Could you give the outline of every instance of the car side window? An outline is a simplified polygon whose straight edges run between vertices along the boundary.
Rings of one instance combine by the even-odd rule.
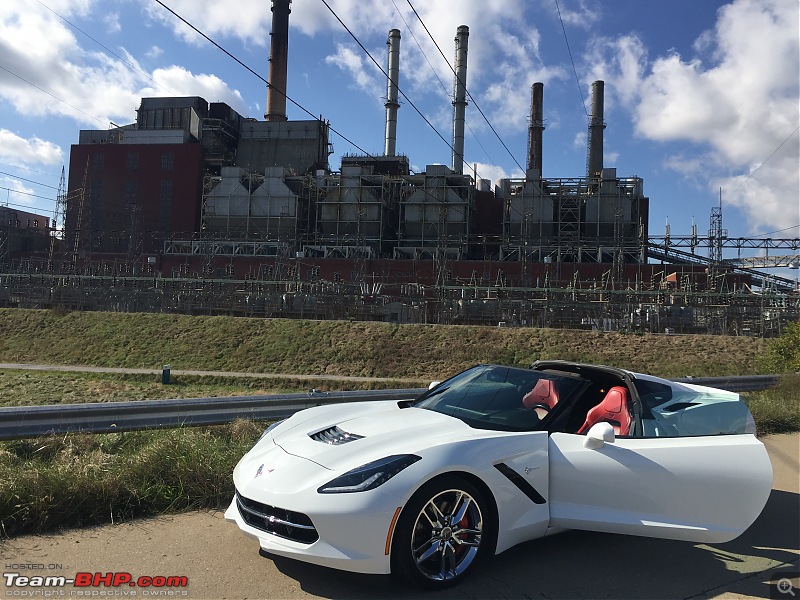
[[[657,382],[635,379],[634,385],[645,410],[650,409],[663,404],[672,399],[673,391],[670,386]]]

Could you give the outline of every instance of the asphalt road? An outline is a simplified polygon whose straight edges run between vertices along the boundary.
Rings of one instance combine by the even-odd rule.
[[[571,532],[522,544],[493,559],[461,586],[435,595],[440,599],[493,598],[650,598],[771,597],[797,600],[800,583],[800,435],[794,434],[765,438],[775,473],[772,494],[761,516],[745,534],[731,542],[714,546],[598,533]],[[64,597],[76,597],[78,592],[103,597],[100,592],[120,597],[136,592],[137,597],[155,595],[194,598],[362,598],[367,599],[430,598],[430,594],[398,584],[388,577],[350,574],[283,559],[259,556],[257,543],[241,534],[235,526],[224,521],[221,512],[199,512],[42,536],[28,536],[0,542],[4,571],[31,575],[72,577],[79,572],[123,572],[138,576],[186,576],[187,588],[64,588]],[[3,584],[4,597],[33,597],[34,588]],[[774,583],[787,576],[794,587],[779,594]],[[38,569],[20,569],[25,564],[38,565]]]

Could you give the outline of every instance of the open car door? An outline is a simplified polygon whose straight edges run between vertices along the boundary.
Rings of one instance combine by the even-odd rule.
[[[765,447],[753,434],[687,437],[617,438],[609,423],[598,423],[585,435],[553,433],[548,441],[550,518],[550,526],[712,543],[729,541],[744,532],[758,516],[765,505],[772,487],[772,468]]]

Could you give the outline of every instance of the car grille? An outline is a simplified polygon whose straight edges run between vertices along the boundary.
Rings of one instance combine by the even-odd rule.
[[[318,540],[319,536],[311,520],[307,515],[297,512],[266,505],[244,497],[236,490],[236,501],[238,510],[245,522],[255,528],[279,537],[302,543],[310,544]]]
[[[310,435],[313,440],[333,445],[339,445],[364,438],[362,436],[346,432],[336,426],[331,427]]]

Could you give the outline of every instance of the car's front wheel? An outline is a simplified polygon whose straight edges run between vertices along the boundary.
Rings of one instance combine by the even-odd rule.
[[[447,475],[428,482],[415,493],[404,508],[398,521],[392,546],[392,573],[432,588],[442,588],[456,584],[468,574],[476,563],[493,543],[491,523],[493,518],[489,511],[489,507],[480,491],[463,478],[453,475]]]

